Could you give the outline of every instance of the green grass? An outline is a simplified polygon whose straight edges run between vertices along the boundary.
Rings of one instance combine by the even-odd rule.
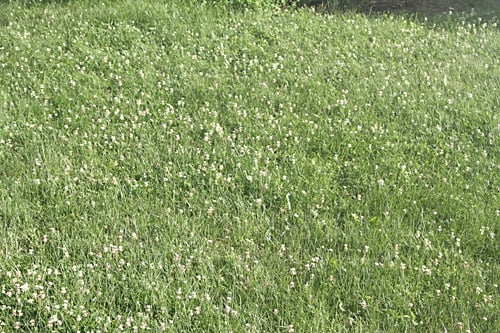
[[[495,23],[452,15],[446,26],[421,23],[395,16],[317,15],[311,12],[233,11],[185,1],[55,2],[29,5],[20,1],[0,4],[0,332],[115,332],[119,331],[218,332],[421,332],[498,332],[498,228],[500,216],[499,30]]]
[[[493,18],[497,19],[500,14],[500,3],[496,0],[299,0],[293,1],[287,3],[294,3],[299,6],[312,6],[321,11],[332,12],[336,12],[344,10],[354,10],[366,13],[374,14],[381,13],[394,13],[416,15],[424,17],[433,17],[438,21],[446,14],[450,12],[471,14],[472,13],[479,13],[482,19],[489,19]],[[220,3],[226,1],[232,1],[238,3],[246,3],[250,5],[263,3],[268,4],[273,2],[273,0],[208,0],[208,1]]]

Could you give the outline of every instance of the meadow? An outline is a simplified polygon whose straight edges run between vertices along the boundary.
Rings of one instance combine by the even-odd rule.
[[[500,195],[500,32],[494,17],[484,20],[477,12],[453,13],[436,20],[387,14],[370,16],[352,13],[319,14],[309,10],[235,10],[201,1],[1,1],[0,6],[0,332],[500,332],[498,304]]]

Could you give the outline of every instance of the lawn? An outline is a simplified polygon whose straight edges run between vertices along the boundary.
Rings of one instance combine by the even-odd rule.
[[[473,10],[480,13],[483,16],[500,15],[500,5],[497,0],[350,0],[344,0],[344,2],[365,10],[386,11],[388,10],[393,11],[419,12],[422,14],[437,15],[451,11],[460,12],[470,12]],[[325,2],[331,7],[338,1],[326,0]]]
[[[494,16],[485,21],[478,13],[450,13],[438,22],[395,15],[318,14],[310,10],[233,10],[193,1],[1,1],[0,10],[0,332],[407,332],[498,332],[500,185],[500,33]]]

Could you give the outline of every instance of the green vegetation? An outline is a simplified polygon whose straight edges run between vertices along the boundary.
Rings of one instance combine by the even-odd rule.
[[[159,332],[404,332],[499,332],[498,305],[500,191],[499,30],[493,19],[486,23],[478,16],[449,15],[446,26],[389,15],[368,17],[360,14],[315,15],[311,10],[229,10],[200,1],[130,1],[15,1],[0,4],[0,332]]]
[[[451,11],[461,13],[475,11],[480,12],[482,18],[498,17],[500,14],[500,5],[497,0],[195,0],[199,3],[203,3],[212,5],[221,5],[227,8],[234,9],[257,9],[282,8],[313,7],[318,9],[323,12],[336,12],[350,10],[367,13],[393,12],[415,14],[430,16],[440,16]]]

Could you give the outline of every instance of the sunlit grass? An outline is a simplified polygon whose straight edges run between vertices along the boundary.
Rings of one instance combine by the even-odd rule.
[[[317,15],[311,12],[230,12],[204,5],[187,5],[184,1],[104,2],[27,5],[0,3],[0,331],[107,331],[236,332],[445,331],[495,332],[498,328],[498,231],[500,193],[499,32],[495,23],[453,16],[445,27],[393,16]]]

